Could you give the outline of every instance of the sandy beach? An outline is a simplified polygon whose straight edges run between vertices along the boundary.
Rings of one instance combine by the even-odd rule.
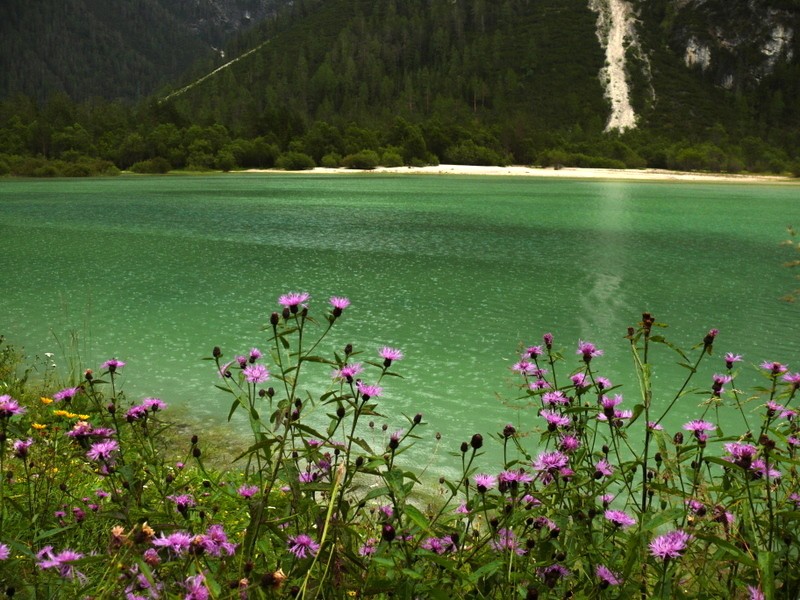
[[[404,174],[427,175],[472,175],[540,177],[579,179],[597,179],[643,181],[671,181],[708,182],[800,184],[800,179],[782,176],[710,173],[683,172],[655,169],[604,169],[565,167],[560,169],[517,166],[478,166],[441,164],[436,166],[414,167],[380,167],[367,171],[341,168],[335,169],[318,167],[312,170],[298,171],[289,171],[250,169],[246,172],[271,173],[363,174]]]

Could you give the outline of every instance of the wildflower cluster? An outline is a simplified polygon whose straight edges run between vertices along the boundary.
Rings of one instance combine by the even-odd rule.
[[[525,408],[518,423],[500,426],[495,434],[475,433],[450,448],[461,467],[458,477],[431,482],[398,457],[412,449],[425,424],[422,413],[376,428],[375,419],[392,418],[391,383],[406,353],[390,345],[364,349],[329,342],[331,331],[350,318],[350,300],[333,296],[320,317],[308,292],[290,292],[279,297],[262,344],[229,359],[218,346],[211,353],[218,386],[231,400],[228,420],[243,416],[253,438],[226,470],[208,468],[200,436],[182,442],[163,419],[168,405],[154,396],[129,403],[118,382],[129,367],[113,358],[49,396],[20,392],[0,396],[0,577],[8,595],[65,597],[186,598],[348,597],[355,596],[531,598],[542,597],[733,597],[746,588],[751,598],[799,596],[800,578],[796,570],[800,484],[796,471],[800,429],[792,403],[800,386],[800,375],[781,362],[763,361],[758,368],[766,383],[747,396],[736,387],[743,357],[732,353],[714,358],[721,332],[708,330],[690,356],[656,333],[658,325],[648,313],[626,335],[639,386],[636,398],[599,373],[606,353],[585,339],[562,354],[552,333],[543,334],[541,344],[526,346],[510,367],[518,381],[517,401]],[[651,360],[656,343],[676,351],[688,374],[672,394],[653,386]],[[693,396],[699,400],[695,417],[668,431],[670,411]],[[725,409],[738,412],[747,430],[732,435],[719,417]],[[710,379],[698,383],[701,361],[716,361]],[[485,451],[489,443],[502,452],[502,462],[492,463]]]

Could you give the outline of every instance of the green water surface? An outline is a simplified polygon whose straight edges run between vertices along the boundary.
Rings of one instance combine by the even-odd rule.
[[[696,384],[703,389],[724,366],[719,356],[728,350],[745,355],[743,376],[757,382],[755,364],[778,359],[799,370],[800,308],[778,300],[796,284],[782,263],[793,257],[778,243],[786,237],[786,225],[800,222],[800,186],[581,181],[502,177],[350,175],[235,175],[0,182],[0,272],[3,276],[1,333],[32,356],[52,352],[62,372],[68,362],[58,344],[78,335],[81,366],[94,368],[112,356],[126,361],[124,386],[131,399],[156,395],[202,420],[218,422],[228,413],[229,397],[215,389],[216,375],[211,364],[200,360],[217,344],[228,357],[268,344],[262,329],[282,292],[308,291],[312,313],[326,308],[329,295],[346,295],[353,301],[323,352],[352,343],[370,359],[383,344],[402,348],[407,358],[396,366],[405,378],[386,382],[382,407],[391,431],[407,424],[400,415],[422,412],[428,424],[421,444],[432,447],[434,431],[442,432],[441,460],[474,432],[492,434],[511,421],[528,430],[538,421],[533,411],[518,412],[503,405],[517,395],[510,369],[522,344],[540,344],[541,334],[552,330],[568,371],[580,366],[574,350],[579,339],[591,340],[606,351],[595,366],[622,388],[631,405],[637,396],[624,334],[645,309],[670,326],[666,335],[685,348],[699,341],[711,326],[720,329],[717,356],[703,365]],[[685,373],[667,351],[656,353],[656,402],[667,403]],[[682,401],[668,424],[674,428],[697,414],[696,400]],[[312,380],[312,392],[325,387],[327,367]]]

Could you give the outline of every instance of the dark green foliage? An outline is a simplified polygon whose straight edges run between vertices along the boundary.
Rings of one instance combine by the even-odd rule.
[[[289,151],[280,155],[277,160],[275,166],[279,169],[292,171],[297,170],[304,170],[313,169],[316,165],[312,157],[301,152],[295,151]]]
[[[342,161],[343,166],[352,169],[359,169],[370,170],[376,168],[380,162],[378,154],[372,150],[364,150],[360,152],[346,156]]]
[[[136,173],[147,174],[163,174],[169,172],[172,168],[169,162],[165,159],[161,157],[158,157],[138,162],[132,165],[130,170]]]
[[[584,0],[478,1],[414,0],[375,2],[368,0],[307,0],[292,5],[229,43],[228,56],[242,59],[176,95],[147,98],[137,106],[94,99],[77,103],[71,98],[85,98],[90,88],[65,95],[57,85],[0,100],[0,149],[9,155],[73,162],[74,153],[113,162],[120,170],[159,157],[177,169],[273,168],[280,159],[291,168],[310,168],[308,163],[333,165],[341,157],[374,150],[383,165],[426,165],[442,161],[470,164],[552,164],[638,168],[687,168],[718,172],[787,172],[800,158],[800,65],[786,53],[800,57],[800,44],[793,37],[770,71],[762,71],[764,56],[752,50],[772,35],[773,21],[760,23],[749,32],[734,16],[768,14],[800,27],[800,22],[786,2],[764,0],[729,10],[719,1],[678,5],[671,0],[638,1],[638,32],[643,50],[631,48],[627,54],[631,100],[638,116],[638,129],[621,134],[603,132],[609,110],[598,75],[606,59],[595,34],[597,17]],[[685,44],[690,36],[711,44],[705,25],[716,23],[744,41],[735,49],[737,84],[727,89],[719,86],[719,75],[684,63]],[[142,0],[135,18],[126,7],[117,13],[132,20],[118,27],[142,34],[156,14],[167,24],[172,19],[208,18],[207,7]],[[24,24],[42,21],[49,2],[22,4],[15,0],[2,9],[15,18],[0,22],[0,32],[9,31],[8,46]],[[88,24],[120,7],[81,0],[69,8],[59,4],[58,14],[77,10]],[[119,96],[132,97],[125,86],[147,79],[124,70],[125,49],[106,53],[127,76],[126,85],[116,84]],[[202,57],[187,82],[208,74],[218,65]],[[182,32],[171,32],[169,56],[177,62]],[[53,27],[53,35],[73,36],[76,24]],[[22,169],[25,173],[51,174],[51,166]],[[714,64],[724,71],[733,64],[714,55]],[[104,34],[97,33],[87,44],[103,45]],[[271,13],[285,3],[275,0],[268,5]],[[96,68],[98,78],[115,81]],[[150,40],[164,35],[155,27]],[[233,0],[230,4],[243,7],[246,0]]]

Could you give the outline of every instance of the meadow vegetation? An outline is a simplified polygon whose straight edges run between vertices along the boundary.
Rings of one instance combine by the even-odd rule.
[[[519,384],[510,401],[528,407],[524,429],[499,422],[495,432],[470,432],[452,451],[459,475],[428,482],[401,455],[411,452],[425,421],[424,414],[398,416],[384,393],[402,372],[404,352],[396,348],[357,348],[336,337],[356,315],[347,298],[333,297],[325,307],[302,292],[282,295],[265,328],[264,346],[235,353],[215,347],[208,356],[209,380],[230,402],[230,420],[249,423],[250,445],[225,468],[207,466],[204,434],[186,434],[170,422],[170,408],[159,398],[130,399],[120,390],[126,362],[114,357],[64,383],[48,370],[36,377],[10,345],[0,352],[0,590],[16,598],[462,598],[796,598],[800,592],[798,520],[800,516],[800,479],[797,472],[800,427],[792,404],[800,387],[800,374],[769,357],[750,368],[740,355],[715,353],[719,331],[710,330],[686,353],[669,342],[662,326],[648,313],[625,334],[625,345],[639,384],[638,390],[622,390],[602,375],[604,351],[588,341],[566,344],[547,332],[510,366]],[[655,345],[666,345],[686,370],[669,396],[652,391],[650,358]],[[699,395],[702,400],[694,417],[675,432],[665,429],[665,418],[677,403]],[[758,369],[764,384],[746,391],[736,385],[741,370]],[[738,411],[745,429],[724,431],[719,411]],[[330,383],[322,392],[306,388],[309,374],[322,372]],[[710,381],[695,381],[699,364],[712,360],[717,372]],[[384,414],[407,421],[403,429],[391,430],[376,424]],[[500,462],[487,459],[490,444],[502,449]]]

